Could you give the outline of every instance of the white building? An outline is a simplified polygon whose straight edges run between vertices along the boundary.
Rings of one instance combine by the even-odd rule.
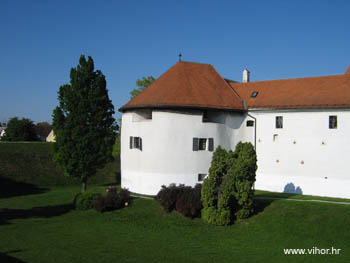
[[[0,127],[0,138],[5,135],[5,133],[6,127]]]
[[[213,152],[218,145],[233,150],[239,141],[250,142],[257,148],[258,166],[255,189],[325,196],[350,198],[350,174],[347,163],[350,147],[350,66],[345,74],[331,76],[278,80],[249,82],[249,70],[244,70],[242,83],[222,78],[211,65],[186,62],[178,62],[135,98],[122,107],[121,168],[122,186],[133,192],[154,195],[160,190],[161,186],[173,183],[191,185],[201,182],[208,173]]]

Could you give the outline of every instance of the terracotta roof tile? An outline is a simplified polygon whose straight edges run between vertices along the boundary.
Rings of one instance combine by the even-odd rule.
[[[244,110],[243,105],[244,100],[248,109],[270,108],[275,109],[322,108],[350,108],[350,67],[347,69],[346,74],[330,76],[262,81],[243,83],[235,82],[227,79],[223,79],[211,65],[188,62],[178,62],[136,97],[118,110],[123,111],[140,108],[207,108],[231,110]],[[254,91],[259,93],[254,99],[251,96]]]
[[[212,65],[188,62],[178,62],[137,96],[119,109],[119,111],[124,111],[139,108],[207,108],[234,110],[244,110],[243,106],[243,102],[237,94],[223,78],[217,72]]]
[[[230,84],[237,92],[244,101],[249,109],[258,108],[281,108],[285,109],[300,108],[335,108],[350,107],[350,74],[343,74],[340,75],[304,78],[263,81],[244,83],[239,83],[229,82]],[[252,98],[251,95],[254,91],[258,91],[256,98]]]

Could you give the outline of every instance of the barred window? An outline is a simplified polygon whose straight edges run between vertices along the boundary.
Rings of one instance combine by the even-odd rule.
[[[337,116],[329,116],[329,129],[337,129]]]
[[[279,129],[283,128],[283,116],[276,116],[276,128],[280,128]]]

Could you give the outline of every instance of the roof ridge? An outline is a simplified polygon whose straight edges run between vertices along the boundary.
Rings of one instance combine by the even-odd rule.
[[[332,75],[318,76],[306,77],[290,78],[280,79],[266,80],[252,81],[244,83],[245,82],[240,82],[230,81],[228,78],[227,80],[231,82],[229,83],[246,84],[252,83],[267,82],[274,82],[290,80],[302,80],[309,79],[322,78],[337,77],[346,76],[344,77],[349,77],[349,74],[336,74]]]
[[[220,77],[230,89],[230,90],[234,91],[233,92],[236,96],[237,98],[238,96],[238,100],[239,98],[242,104],[243,110],[244,108],[244,106],[245,102],[234,89],[226,80],[226,79],[221,76],[217,71],[214,66],[210,65],[214,70]]]

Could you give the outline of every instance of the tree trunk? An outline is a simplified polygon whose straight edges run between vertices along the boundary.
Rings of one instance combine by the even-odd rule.
[[[82,181],[82,187],[81,191],[82,193],[86,191],[87,185],[87,178],[84,178]]]

